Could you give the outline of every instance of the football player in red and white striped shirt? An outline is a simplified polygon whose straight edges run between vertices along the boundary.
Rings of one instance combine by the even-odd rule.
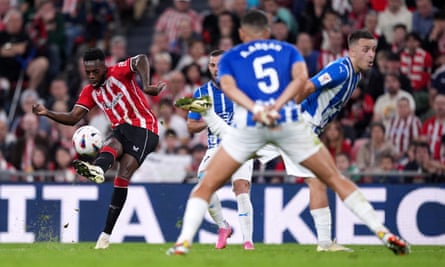
[[[116,159],[120,163],[114,183],[114,189],[104,229],[97,242],[95,249],[106,249],[109,245],[109,238],[126,199],[130,178],[142,163],[147,155],[155,149],[158,143],[158,124],[156,116],[150,107],[144,94],[157,95],[166,85],[163,81],[154,86],[149,84],[149,64],[146,55],[137,55],[108,68],[105,64],[105,54],[99,49],[93,48],[86,51],[83,58],[85,71],[90,83],[83,88],[75,105],[70,112],[57,112],[46,109],[43,105],[37,104],[33,106],[33,112],[38,115],[47,117],[59,123],[70,125],[76,125],[93,107],[98,106],[104,112],[111,123],[112,131],[94,162],[94,165],[83,161],[77,160],[73,162],[76,171],[81,175],[97,183],[102,183],[104,179],[104,173],[112,167]],[[135,72],[140,76],[142,83],[142,91],[135,79]]]
[[[390,119],[386,133],[388,140],[390,140],[398,152],[399,156],[403,156],[408,150],[408,148],[411,142],[419,137],[422,124],[419,118],[414,115],[414,110],[410,107],[410,103],[409,99],[405,97],[401,97],[401,98],[397,100],[397,108],[396,115]]]

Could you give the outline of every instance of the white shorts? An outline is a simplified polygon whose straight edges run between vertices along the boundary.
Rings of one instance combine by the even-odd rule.
[[[260,162],[264,164],[281,155],[285,166],[286,173],[297,177],[308,178],[315,178],[315,176],[310,170],[299,164],[294,164],[291,160],[286,154],[282,153],[280,149],[273,145],[268,144],[262,148],[256,153]]]
[[[246,180],[250,182],[251,182],[252,178],[253,170],[253,159],[247,161],[243,164],[240,167],[232,176],[231,179],[232,182],[236,180]],[[198,169],[198,178],[200,181],[208,164],[215,153],[217,149],[218,148],[212,148],[207,150],[202,160]]]
[[[254,127],[243,128],[239,129],[231,128],[222,141],[222,145],[226,152],[235,160],[241,163],[247,160],[257,151],[266,145],[271,143],[277,146],[286,158],[287,166],[292,169],[292,173],[296,172],[298,168],[294,168],[297,164],[306,159],[320,150],[322,144],[317,135],[314,134],[310,126],[302,120],[297,122],[283,124],[273,129],[265,127],[260,128]],[[305,177],[315,176],[307,168]],[[292,167],[288,164],[294,165]]]

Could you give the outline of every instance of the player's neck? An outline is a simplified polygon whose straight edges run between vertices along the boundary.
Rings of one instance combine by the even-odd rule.
[[[355,59],[351,57],[349,57],[350,60],[355,73],[358,73],[363,71],[358,67],[358,64],[357,64]]]

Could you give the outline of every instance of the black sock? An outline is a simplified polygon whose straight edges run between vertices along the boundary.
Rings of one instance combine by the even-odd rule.
[[[114,158],[113,154],[112,154],[108,152],[101,152],[95,160],[94,163],[94,165],[98,166],[102,169],[104,173],[113,166],[115,158]]]
[[[113,192],[112,197],[107,216],[106,223],[103,233],[104,232],[108,234],[111,234],[122,208],[126,200],[128,189],[127,187],[123,188],[117,187],[115,187]]]

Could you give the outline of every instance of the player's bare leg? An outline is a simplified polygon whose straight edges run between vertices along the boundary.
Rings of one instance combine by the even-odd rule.
[[[337,193],[347,207],[369,227],[382,241],[388,248],[398,255],[410,253],[410,247],[408,243],[390,232],[379,220],[374,209],[358,189],[355,184],[343,177],[336,167],[334,162],[331,156],[325,147],[321,147],[320,151],[311,156],[307,159],[300,163],[309,169],[318,177]]]
[[[183,220],[183,226],[180,234],[174,247],[170,248],[167,252],[168,255],[178,255],[187,254],[192,243],[193,238],[201,224],[208,207],[209,200],[213,193],[227,182],[231,176],[241,165],[241,164],[235,161],[221,146],[217,151],[207,167],[206,172],[201,182],[197,184],[191,194],[187,203]],[[222,161],[225,164],[221,164]]]

